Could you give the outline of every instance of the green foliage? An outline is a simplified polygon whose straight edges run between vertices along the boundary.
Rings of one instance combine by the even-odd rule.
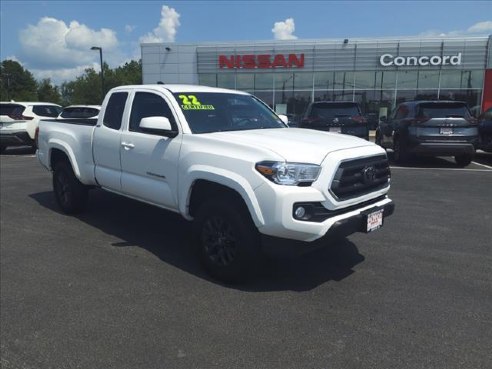
[[[21,66],[18,62],[11,60],[5,60],[1,62],[0,71],[0,76],[1,80],[0,87],[0,101],[7,101],[14,100],[19,101],[38,101],[37,90],[37,84],[32,74]]]
[[[98,105],[102,103],[104,97],[102,92],[101,75],[100,71],[93,68],[86,69],[83,74],[72,81],[65,82],[60,86],[53,86],[50,79],[44,79],[38,82],[34,78],[30,72],[22,67],[19,63],[11,60],[4,60],[1,65],[1,75],[0,96],[2,101],[7,101],[11,99],[19,101],[41,101],[57,103],[65,106],[72,104],[91,104]],[[133,85],[142,83],[142,68],[141,61],[132,60],[119,67],[112,69],[104,62],[104,94],[112,88],[123,85]]]
[[[58,86],[53,86],[50,79],[42,79],[38,84],[37,92],[38,100],[44,102],[49,102],[59,104],[61,103],[61,97]]]
[[[61,87],[62,100],[64,105],[73,104],[90,104],[101,105],[103,100],[100,71],[97,71],[92,68],[87,68],[83,75],[76,78],[75,81],[65,82]],[[130,61],[119,67],[112,69],[104,62],[104,95],[112,88],[123,85],[140,84],[142,83],[141,61]]]

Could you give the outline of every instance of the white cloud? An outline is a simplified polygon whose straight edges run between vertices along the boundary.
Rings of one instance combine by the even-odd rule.
[[[479,22],[475,24],[468,28],[467,32],[472,33],[488,33],[492,32],[492,21],[482,21],[484,22]]]
[[[179,22],[180,15],[175,9],[164,5],[161,10],[161,19],[159,25],[151,32],[139,38],[141,43],[164,42],[174,42],[176,37],[177,29],[180,25],[180,20]]]
[[[136,27],[137,26],[131,25],[125,25],[125,31],[128,33],[130,33],[134,31]]]
[[[95,63],[93,64],[83,65],[72,68],[46,69],[32,69],[30,70],[33,74],[35,78],[39,80],[49,78],[54,84],[59,85],[65,81],[70,81],[74,80],[79,76],[83,74],[87,68],[92,68],[99,73],[100,69],[99,63]]]
[[[467,36],[482,35],[486,35],[492,33],[492,21],[483,21],[474,24],[465,30],[454,30],[447,32],[443,32],[439,30],[429,30],[425,32],[419,34],[419,36],[424,37],[454,37]]]
[[[289,18],[284,21],[274,23],[274,27],[272,30],[273,35],[274,33],[274,38],[277,40],[291,40],[299,38],[293,34],[295,30],[295,25],[294,20],[293,18]]]
[[[105,28],[94,30],[76,21],[72,21],[68,25],[63,21],[50,17],[42,17],[37,24],[28,26],[20,32],[19,39],[22,51],[19,57],[36,78],[50,78],[57,83],[72,79],[83,73],[86,68],[93,67],[99,70],[99,54],[91,49],[92,46],[102,47],[104,61],[111,65],[118,64],[123,58],[119,49],[119,43],[115,31]]]

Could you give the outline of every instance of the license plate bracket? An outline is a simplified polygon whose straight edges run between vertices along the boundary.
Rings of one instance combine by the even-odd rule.
[[[443,135],[452,135],[453,133],[453,128],[449,127],[441,127],[440,130],[440,134]]]
[[[383,226],[384,212],[384,208],[380,208],[376,209],[372,209],[366,213],[366,233],[369,233],[374,231],[382,227]]]

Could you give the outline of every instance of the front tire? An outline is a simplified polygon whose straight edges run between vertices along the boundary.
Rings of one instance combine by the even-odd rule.
[[[193,233],[194,243],[197,247],[200,259],[208,273],[219,280],[229,283],[239,282],[250,276],[255,270],[261,259],[259,234],[244,204],[233,198],[214,198],[204,203],[199,209],[193,224]]]
[[[455,156],[455,160],[458,166],[465,167],[469,165],[472,162],[473,158],[471,155],[463,154],[464,155],[459,155]]]
[[[88,188],[80,182],[75,175],[71,166],[67,161],[61,161],[55,165],[55,168],[53,174],[53,189],[56,201],[64,213],[69,214],[74,214],[82,212],[86,208],[88,197]]]

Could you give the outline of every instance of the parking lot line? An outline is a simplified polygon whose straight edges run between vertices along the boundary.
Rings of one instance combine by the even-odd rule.
[[[476,162],[471,162],[474,164],[487,168],[492,169],[492,166],[490,166]]]
[[[431,167],[427,168],[423,167],[406,167],[394,166],[390,166],[391,169],[396,169],[417,170],[430,170],[434,171],[438,170],[445,171],[459,171],[480,172],[490,172],[492,171],[492,167],[484,165],[483,166],[491,169],[480,169],[460,168],[439,168]]]

